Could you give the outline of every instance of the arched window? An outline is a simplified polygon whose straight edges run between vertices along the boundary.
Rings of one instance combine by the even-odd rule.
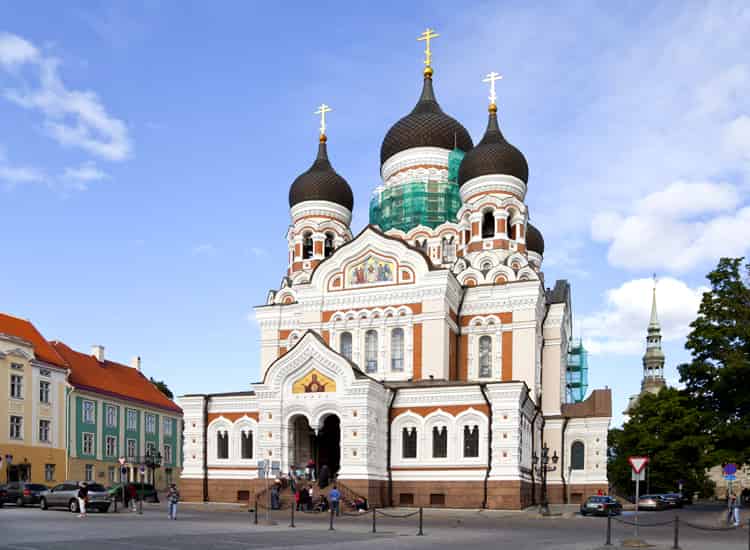
[[[308,231],[308,232],[303,233],[302,254],[302,259],[308,259],[312,257],[313,253],[313,246],[312,233]]]
[[[253,459],[253,435],[252,431],[248,430],[242,432],[241,439],[241,459]]]
[[[219,431],[217,434],[217,459],[229,459],[229,435],[227,431],[223,432]]]
[[[479,429],[477,425],[471,427],[467,425],[464,427],[463,440],[464,458],[475,458],[479,456]]]
[[[482,226],[481,230],[482,234],[482,238],[490,238],[494,237],[495,233],[495,220],[493,211],[489,210],[484,212],[482,220]]]
[[[480,378],[487,378],[492,376],[492,340],[490,336],[485,335],[480,337],[479,342],[479,370],[478,374]]]
[[[456,246],[455,241],[453,236],[446,238],[445,236],[442,241],[442,254],[444,262],[454,261],[456,257]]]
[[[511,219],[511,215],[508,215],[506,223],[507,225],[507,231],[509,239],[513,240],[517,239],[517,225],[512,223]]]
[[[334,237],[333,233],[327,232],[325,233],[324,250],[324,255],[326,258],[330,256],[333,251],[333,245]]]
[[[365,337],[365,360],[366,372],[370,373],[378,371],[378,363],[377,359],[378,351],[378,336],[376,330],[367,330]]]
[[[340,337],[340,353],[345,357],[351,361],[352,359],[352,334],[349,332],[343,332]]]
[[[585,448],[584,444],[580,441],[575,441],[571,446],[571,470],[583,470],[585,461]]]
[[[394,328],[391,333],[391,371],[404,371],[404,332],[402,328]]]
[[[404,427],[402,431],[402,458],[417,458],[417,431],[415,427],[410,428]]]
[[[433,449],[433,458],[447,458],[447,427],[444,426],[440,427],[435,426],[432,431]]]

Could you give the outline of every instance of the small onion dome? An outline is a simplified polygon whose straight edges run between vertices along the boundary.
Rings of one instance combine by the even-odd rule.
[[[526,232],[526,238],[525,238],[527,250],[535,252],[542,256],[544,255],[544,240],[540,231],[530,223],[527,223]]]
[[[418,102],[412,111],[393,125],[386,134],[381,146],[381,165],[392,156],[407,149],[418,147],[438,147],[451,150],[457,147],[465,152],[471,150],[473,143],[468,131],[456,120],[443,112],[434,95],[431,72],[426,72],[422,92]]]
[[[485,175],[498,174],[511,175],[527,183],[528,177],[528,166],[524,155],[515,147],[506,141],[499,127],[496,112],[496,106],[491,104],[488,125],[484,137],[476,147],[467,153],[459,168],[458,181],[459,186],[474,178]]]
[[[290,207],[305,201],[329,201],[345,207],[351,212],[354,200],[352,191],[346,180],[337,173],[330,164],[327,154],[326,138],[323,134],[320,139],[318,155],[311,167],[295,179],[289,191],[289,203]]]

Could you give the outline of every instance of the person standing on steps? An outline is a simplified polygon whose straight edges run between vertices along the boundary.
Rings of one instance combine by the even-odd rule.
[[[309,481],[315,481],[315,461],[311,458],[310,458],[306,466],[307,472],[306,471],[307,475]]]
[[[173,520],[177,520],[177,507],[180,497],[179,492],[177,489],[176,484],[172,483],[169,488],[167,496],[169,515],[169,519]]]
[[[83,518],[87,517],[86,509],[86,505],[88,498],[88,489],[87,484],[84,482],[80,484],[80,486],[77,495],[79,510],[79,518]]]
[[[334,485],[332,489],[329,493],[329,499],[333,512],[336,516],[340,516],[340,502],[341,494],[336,485]]]

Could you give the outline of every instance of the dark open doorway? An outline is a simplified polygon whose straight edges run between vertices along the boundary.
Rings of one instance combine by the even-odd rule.
[[[332,414],[326,417],[317,438],[317,444],[318,458],[317,462],[318,468],[327,465],[330,473],[333,477],[337,474],[340,468],[340,443],[341,439],[340,420],[337,416]]]
[[[327,465],[330,476],[335,476],[340,468],[340,458],[341,454],[340,443],[341,439],[340,420],[338,416],[331,414],[325,418],[317,436],[305,417],[300,415],[291,418],[290,435],[290,462],[292,469],[298,472],[303,472],[309,460],[313,459],[316,465],[316,476],[319,475],[320,469],[323,465]]]

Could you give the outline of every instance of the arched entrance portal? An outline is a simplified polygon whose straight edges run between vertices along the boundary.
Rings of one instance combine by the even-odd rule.
[[[340,460],[341,452],[340,445],[341,439],[340,420],[338,416],[333,414],[326,416],[317,434],[311,427],[306,417],[302,415],[294,416],[290,421],[290,468],[296,471],[305,470],[307,464],[311,458],[316,462],[316,477],[322,465],[327,465],[331,475],[337,474],[340,468]]]

